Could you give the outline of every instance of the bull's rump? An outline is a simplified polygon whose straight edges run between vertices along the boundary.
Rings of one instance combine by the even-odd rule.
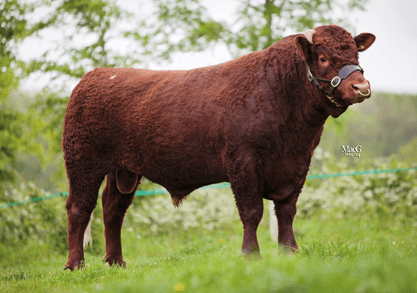
[[[209,83],[214,81],[204,77],[204,70],[197,71],[190,75],[189,71],[153,71],[129,69],[100,68],[86,74],[74,90],[68,104],[64,122],[63,146],[66,163],[76,161],[95,164],[99,168],[109,171],[113,169],[125,169],[142,175],[168,188],[175,189],[184,186],[200,186],[211,183],[227,180],[222,161],[222,153],[225,147],[224,128],[225,107],[220,98],[222,87],[217,80],[216,86]]]

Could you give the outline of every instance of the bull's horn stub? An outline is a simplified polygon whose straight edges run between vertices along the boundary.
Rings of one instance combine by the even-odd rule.
[[[316,30],[312,29],[307,31],[304,33],[304,35],[310,44],[313,44],[313,34],[316,32],[314,31]]]

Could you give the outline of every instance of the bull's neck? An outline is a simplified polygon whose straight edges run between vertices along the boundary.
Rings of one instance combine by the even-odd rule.
[[[294,45],[286,47],[283,51],[281,47],[276,48],[270,47],[269,56],[271,59],[264,71],[269,72],[268,77],[268,84],[274,94],[271,98],[276,110],[284,121],[289,125],[296,123],[301,126],[306,127],[310,129],[315,128],[320,129],[323,125],[330,114],[327,108],[323,107],[320,103],[322,102],[320,94],[313,84],[308,80],[304,63],[294,50],[292,53]],[[324,104],[328,101],[323,100]]]
[[[295,56],[294,68],[296,68],[298,81],[301,89],[298,99],[305,102],[306,107],[303,107],[303,111],[304,115],[306,121],[308,121],[312,124],[321,123],[325,121],[330,115],[335,118],[336,118],[346,111],[347,107],[338,107],[329,101],[324,92],[314,85],[307,77],[307,70],[304,62],[299,56]]]

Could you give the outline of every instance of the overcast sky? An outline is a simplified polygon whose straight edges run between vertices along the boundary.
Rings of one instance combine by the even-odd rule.
[[[376,41],[370,49],[362,54],[360,61],[365,70],[366,77],[370,80],[373,87],[376,91],[403,92],[417,94],[417,0],[398,0],[394,1],[386,0],[371,0],[367,8],[367,12],[361,13],[357,26],[357,32],[370,32],[376,35]]]
[[[371,0],[367,6],[365,12],[358,12],[346,16],[350,22],[354,24],[356,33],[369,32],[376,35],[376,42],[366,52],[360,53],[360,63],[365,71],[365,77],[370,80],[373,91],[417,94],[417,0]],[[204,53],[191,53],[177,54],[171,64],[158,65],[151,63],[149,69],[188,69],[221,63],[227,61],[232,58],[224,46],[219,46]],[[238,5],[238,0],[203,0],[212,16],[219,20],[226,20],[232,15]],[[32,88],[40,85],[38,81],[27,80],[21,83],[23,88]],[[130,6],[136,2],[132,0],[121,0],[122,6]]]

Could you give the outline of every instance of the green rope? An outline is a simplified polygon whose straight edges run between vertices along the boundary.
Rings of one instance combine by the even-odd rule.
[[[312,175],[308,175],[306,179],[319,179],[332,178],[346,176],[364,175],[371,174],[389,173],[398,172],[412,171],[417,170],[417,166],[412,168],[400,169],[374,170],[360,171],[344,173],[324,174]],[[47,196],[32,198],[26,201],[12,202],[0,205],[0,209],[19,205],[48,199],[53,198],[59,196],[68,196],[68,192],[59,192],[51,195]],[[140,190],[136,191],[135,196],[146,196],[158,194],[168,194],[169,192],[165,189],[154,189],[152,190]],[[202,189],[227,188],[230,188],[230,183],[220,183],[202,187]]]
[[[59,196],[68,196],[68,193],[64,192],[61,192],[57,193],[47,196],[32,198],[26,201],[14,202],[7,203],[2,205],[0,205],[0,208],[3,208],[10,207],[27,203],[29,203],[44,200],[52,198]]]
[[[320,179],[336,177],[348,176],[361,175],[373,174],[386,173],[401,172],[408,171],[417,170],[417,167],[412,167],[414,168],[398,169],[377,170],[358,171],[354,172],[342,173],[329,174],[309,175],[308,174],[307,179]]]

